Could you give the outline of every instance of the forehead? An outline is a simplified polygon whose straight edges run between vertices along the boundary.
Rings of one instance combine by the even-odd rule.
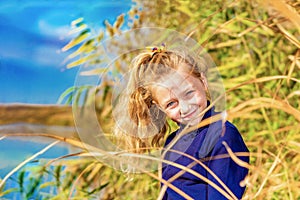
[[[158,101],[167,99],[168,98],[175,96],[181,95],[183,93],[187,90],[191,88],[193,88],[199,85],[200,80],[192,75],[185,72],[183,71],[177,70],[171,73],[170,73],[165,77],[156,81],[151,87],[154,98]]]
[[[145,83],[147,83],[147,81],[149,85],[155,85],[176,86],[188,83],[185,81],[192,73],[189,69],[191,68],[185,63],[180,63],[176,66],[170,67],[169,66],[159,65],[158,67],[154,67],[152,71],[151,69],[146,73],[145,74]]]
[[[157,81],[157,82],[155,85],[158,87],[162,87],[171,90],[177,90],[191,84],[189,80],[189,76],[191,75],[179,73],[177,70],[176,72],[168,74],[167,76]]]

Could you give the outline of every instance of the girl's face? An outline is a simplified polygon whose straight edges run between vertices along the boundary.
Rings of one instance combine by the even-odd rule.
[[[198,124],[202,119],[204,113],[200,115],[200,114],[207,106],[207,96],[206,98],[207,83],[206,79],[201,80],[185,72],[181,69],[182,67],[175,71],[177,72],[172,73],[166,77],[162,78],[156,85],[152,87],[153,94],[156,102],[162,110],[167,116],[173,120],[182,124],[193,126]]]

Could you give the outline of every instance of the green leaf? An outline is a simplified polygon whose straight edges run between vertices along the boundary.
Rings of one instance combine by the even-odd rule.
[[[88,28],[88,26],[86,24],[82,23],[83,24],[79,24],[81,25],[77,27],[70,31],[69,34],[74,34],[82,31]]]
[[[82,42],[89,36],[90,31],[91,30],[87,29],[85,30],[79,34],[79,36],[72,40],[66,45],[62,48],[62,50],[63,52],[68,50],[73,47]]]
[[[84,71],[80,73],[80,75],[87,76],[97,75],[107,72],[107,68],[99,68],[91,70],[87,71]]]
[[[40,189],[41,189],[52,186],[56,186],[56,184],[53,180],[52,182],[47,182],[43,183],[40,185]]]
[[[84,18],[82,17],[80,18],[79,18],[75,20],[74,19],[71,23],[72,28],[74,26],[76,26],[81,23],[83,22]]]
[[[87,41],[83,44],[74,52],[68,56],[68,59],[71,59],[81,54],[88,53],[89,53],[95,50],[95,40],[93,39],[91,39]]]
[[[86,56],[79,59],[67,65],[68,70],[69,69],[74,67],[88,62],[93,62],[91,61],[98,57],[98,55],[96,54],[91,54],[88,56]]]
[[[23,193],[24,189],[24,183],[25,173],[26,173],[24,170],[22,171],[18,174],[18,183],[20,188],[20,192]]]
[[[71,99],[73,94],[71,94],[75,91],[76,87],[74,86],[73,86],[69,88],[62,93],[59,98],[57,102],[58,104],[62,104],[63,100],[69,95],[70,95],[69,99],[71,96]]]
[[[10,188],[0,193],[0,197],[4,196],[11,193],[18,192],[19,192],[19,188]]]

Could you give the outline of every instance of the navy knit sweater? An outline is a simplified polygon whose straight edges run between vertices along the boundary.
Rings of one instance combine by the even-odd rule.
[[[215,183],[221,188],[226,191],[211,174],[200,165],[190,158],[177,152],[183,152],[197,159],[205,165],[217,175],[239,200],[241,199],[246,187],[240,187],[240,182],[244,179],[248,172],[248,169],[240,166],[230,157],[223,143],[226,142],[233,152],[249,152],[239,132],[235,126],[229,122],[222,123],[220,120],[207,126],[202,127],[183,136],[172,146],[171,151],[166,152],[164,159],[185,166],[192,165],[191,169]],[[201,200],[220,200],[227,199],[213,187],[204,181],[188,172],[185,172],[170,183],[175,186],[194,199]],[[162,173],[162,178],[168,181],[172,177],[182,170],[169,164],[163,164]],[[163,198],[165,200],[173,200],[186,199],[168,187]],[[168,137],[164,148],[185,128],[181,125],[180,128]],[[211,109],[204,115],[203,119],[209,118],[216,113]],[[238,156],[238,158],[248,163],[249,163],[249,156]]]

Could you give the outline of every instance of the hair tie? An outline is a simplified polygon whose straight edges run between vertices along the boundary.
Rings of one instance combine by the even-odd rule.
[[[163,43],[159,46],[151,47],[147,47],[147,49],[152,49],[150,50],[154,53],[160,53],[166,50],[166,46],[165,43]]]

